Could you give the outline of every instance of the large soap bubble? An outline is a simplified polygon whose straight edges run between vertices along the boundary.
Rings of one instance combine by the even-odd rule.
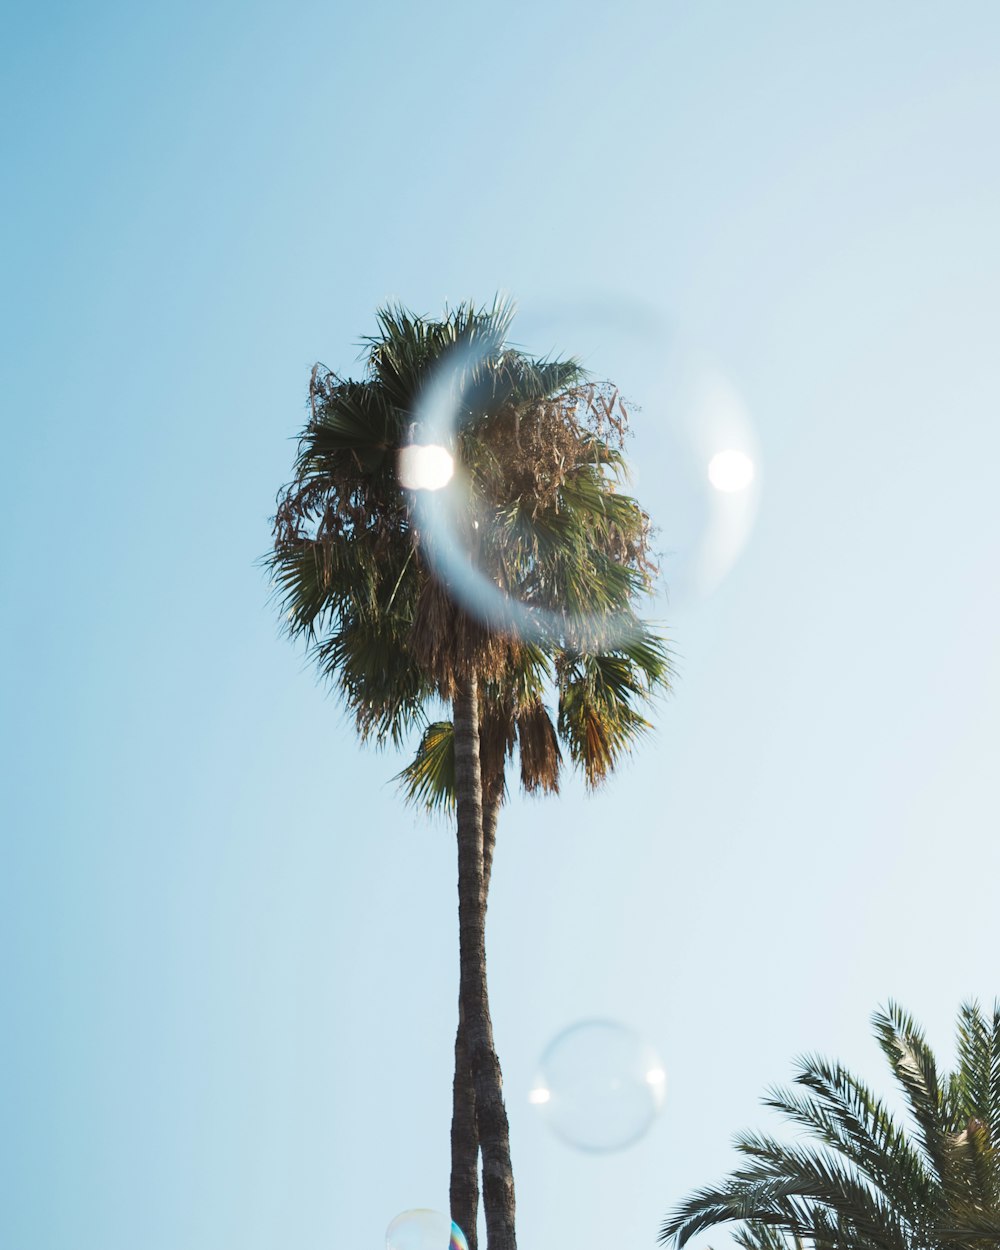
[[[716,366],[687,346],[647,310],[595,305],[518,320],[534,349],[560,359],[575,353],[594,378],[609,378],[622,387],[632,413],[625,453],[633,478],[618,489],[635,496],[654,524],[651,547],[661,570],[651,600],[638,606],[641,616],[660,620],[681,602],[703,598],[716,588],[736,561],[752,530],[760,484],[759,453],[747,410],[735,387]],[[582,646],[614,647],[635,635],[632,615],[587,606],[543,605],[530,593],[507,592],[481,557],[507,518],[478,496],[458,453],[464,416],[481,400],[484,362],[497,359],[498,345],[485,340],[454,347],[430,375],[414,417],[412,441],[400,454],[400,482],[413,493],[415,516],[430,562],[467,610],[492,626],[530,638],[578,639]]]
[[[431,1209],[413,1209],[402,1212],[390,1224],[386,1232],[386,1250],[468,1250],[468,1242],[460,1227],[445,1214]]]
[[[562,1141],[584,1152],[603,1153],[624,1149],[638,1141],[648,1131],[662,1107],[665,1095],[665,1071],[654,1049],[629,1028],[611,1020],[589,1020],[575,1024],[557,1035],[544,1051],[529,1099],[542,1113],[548,1126]]]

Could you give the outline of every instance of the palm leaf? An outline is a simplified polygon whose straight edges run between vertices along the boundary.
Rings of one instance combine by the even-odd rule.
[[[1000,1242],[999,1164],[997,1147],[1000,1140],[995,1081],[1000,1054],[1000,1005],[988,1021],[976,1004],[964,1004],[958,1017],[958,1070],[942,1074],[921,1030],[910,1016],[893,1003],[873,1015],[874,1034],[906,1096],[912,1125],[902,1126],[864,1084],[839,1065],[810,1056],[800,1060],[795,1090],[773,1089],[764,1101],[817,1143],[804,1145],[746,1132],[735,1140],[745,1161],[720,1184],[695,1191],[664,1220],[659,1239],[679,1247],[696,1234],[724,1223],[734,1222],[738,1245],[752,1250],[860,1250],[983,1250]]]
[[[399,783],[405,799],[410,804],[424,807],[427,811],[453,810],[455,806],[455,772],[454,731],[452,721],[430,723],[425,729],[413,760],[392,779]]]

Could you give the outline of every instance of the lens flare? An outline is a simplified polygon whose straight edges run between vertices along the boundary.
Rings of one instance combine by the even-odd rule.
[[[417,491],[438,491],[445,487],[454,475],[454,460],[451,454],[445,447],[435,444],[411,444],[400,449],[397,468],[400,484],[407,489]]]
[[[709,480],[715,489],[727,493],[732,493],[745,490],[754,479],[755,473],[753,460],[744,452],[733,447],[716,453],[709,462],[707,471]]]

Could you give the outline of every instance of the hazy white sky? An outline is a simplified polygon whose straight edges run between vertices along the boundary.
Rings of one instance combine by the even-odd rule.
[[[4,754],[0,1070],[0,1244],[42,1250],[380,1249],[386,1224],[406,1206],[446,1206],[451,1063],[457,984],[455,870],[452,831],[402,809],[389,781],[402,759],[361,752],[336,706],[279,632],[260,568],[275,491],[288,475],[313,361],[350,371],[378,303],[395,296],[422,313],[505,289],[522,305],[514,335],[530,349],[577,351],[634,399],[636,489],[661,525],[678,680],[652,740],[596,799],[572,783],[558,802],[514,801],[502,816],[489,923],[491,994],[511,1119],[523,1250],[649,1246],[668,1207],[730,1166],[732,1133],[771,1122],[757,1100],[803,1050],[833,1053],[883,1082],[867,1017],[890,996],[917,1014],[946,1054],[959,1001],[999,994],[995,765],[1000,739],[997,466],[1000,462],[998,9],[992,3],[669,3],[420,6],[36,4],[12,17],[4,58],[5,300]],[[665,1111],[641,1144],[607,1158],[576,1154],[547,1135],[527,1095],[541,1050],[569,1022],[595,1015],[626,1022],[658,1048],[668,1076]],[[691,376],[746,414],[757,452],[756,524],[740,557],[710,596],[686,588],[682,572],[706,524]]]

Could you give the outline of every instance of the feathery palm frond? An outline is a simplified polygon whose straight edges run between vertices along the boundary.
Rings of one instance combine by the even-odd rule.
[[[811,1250],[800,1236],[787,1234],[771,1226],[761,1225],[759,1226],[745,1226],[734,1233],[734,1241],[744,1250]],[[822,1250],[819,1246],[815,1250]]]
[[[1000,1061],[1000,1003],[988,1020],[975,1002],[963,1005],[958,1019],[958,1069],[944,1077],[917,1023],[891,1002],[872,1016],[875,1035],[906,1098],[913,1131],[899,1124],[863,1083],[840,1066],[809,1055],[800,1061],[795,1082],[804,1092],[773,1089],[764,1102],[818,1139],[818,1146],[803,1146],[753,1134],[742,1134],[735,1143],[747,1161],[719,1185],[695,1191],[664,1221],[659,1239],[681,1248],[693,1235],[723,1223],[735,1222],[738,1243],[750,1250],[778,1250],[789,1239],[817,1250],[985,1250],[1000,1237],[1000,1110],[995,1094]]]

